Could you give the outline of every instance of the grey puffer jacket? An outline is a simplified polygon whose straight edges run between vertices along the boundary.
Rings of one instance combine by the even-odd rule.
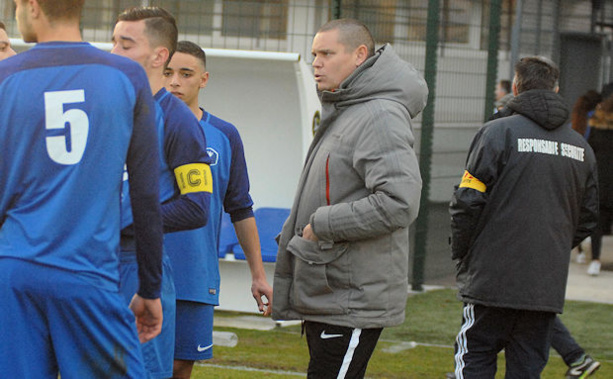
[[[417,70],[397,56],[390,45],[386,45],[354,71],[334,92],[326,91],[319,93],[322,104],[322,121],[308,152],[291,213],[282,230],[274,280],[273,318],[283,320],[300,319],[358,328],[378,328],[403,323],[408,288],[409,238],[408,227],[417,216],[420,198],[421,179],[413,146],[414,140],[411,121],[425,106],[428,92],[426,84]],[[303,228],[310,223],[319,240],[315,242],[301,238]]]

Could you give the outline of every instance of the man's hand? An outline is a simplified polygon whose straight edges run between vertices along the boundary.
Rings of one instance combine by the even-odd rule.
[[[139,339],[141,343],[147,342],[157,336],[161,332],[163,317],[161,301],[159,298],[155,299],[145,299],[136,294],[133,298],[129,306],[136,318],[136,323]]]
[[[303,233],[302,238],[309,240],[316,241],[318,241],[319,240],[317,236],[314,233],[312,228],[310,224],[307,224],[303,230]]]
[[[259,311],[263,313],[263,316],[269,316],[272,311],[272,296],[273,292],[272,288],[265,279],[253,279],[251,288],[252,294],[258,305]]]

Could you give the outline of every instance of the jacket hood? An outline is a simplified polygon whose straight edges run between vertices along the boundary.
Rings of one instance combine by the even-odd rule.
[[[406,107],[412,119],[418,115],[426,105],[428,93],[427,85],[421,74],[410,64],[402,59],[396,54],[391,45],[386,44],[377,51],[374,56],[368,59],[340,84],[339,88],[334,91],[317,91],[322,104],[333,103],[338,108],[375,99],[384,99],[397,102]]]
[[[508,103],[507,107],[513,111],[522,115],[532,120],[545,129],[552,130],[564,125],[568,119],[570,112],[568,107],[562,97],[556,93],[550,90],[530,90],[520,94],[514,98]]]

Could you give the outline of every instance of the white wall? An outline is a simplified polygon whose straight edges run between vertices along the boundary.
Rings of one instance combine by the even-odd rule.
[[[210,74],[209,83],[200,96],[200,102],[205,109],[213,114],[234,124],[240,132],[244,144],[251,185],[251,194],[256,207],[291,207],[298,180],[306,153],[312,137],[312,124],[315,113],[319,110],[319,101],[316,94],[314,81],[310,69],[297,54],[236,51],[205,49],[207,53],[207,70]]]

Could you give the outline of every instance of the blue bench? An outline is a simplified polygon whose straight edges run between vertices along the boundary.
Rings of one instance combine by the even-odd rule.
[[[283,225],[290,213],[290,209],[284,208],[279,208],[263,207],[255,210],[254,215],[256,220],[258,233],[260,240],[262,258],[263,262],[276,262],[276,259],[278,248],[275,238],[281,231]],[[246,258],[242,248],[237,244],[234,248],[234,255],[236,260],[245,260]]]

